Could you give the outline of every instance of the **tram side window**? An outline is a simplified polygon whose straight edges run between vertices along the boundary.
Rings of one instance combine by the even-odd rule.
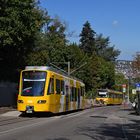
[[[113,98],[116,98],[115,94],[113,94]]]
[[[83,90],[81,86],[80,88],[81,96],[83,96]]]
[[[78,99],[81,95],[81,90],[82,89],[78,88]]]
[[[124,97],[120,94],[119,99],[120,97],[120,99]]]
[[[56,94],[60,94],[60,80],[56,79]]]
[[[108,93],[108,97],[111,98],[111,93]]]
[[[111,98],[114,98],[114,96],[111,92]]]
[[[81,87],[81,96],[84,96],[85,90],[85,88],[83,87]]]
[[[77,88],[74,88],[75,92],[75,101],[77,101]]]
[[[115,94],[112,94],[114,99],[115,98],[116,98]]]
[[[71,94],[72,98],[72,101],[76,100],[75,99],[75,91],[73,86],[72,89],[72,96]]]
[[[48,95],[55,93],[54,92],[54,79],[52,78],[50,78],[48,91]]]
[[[119,99],[120,97],[119,93],[118,95],[117,95]]]
[[[70,87],[70,101],[73,101],[72,94],[72,87]]]
[[[65,94],[64,89],[64,82],[65,81],[61,80],[61,94],[64,95]]]

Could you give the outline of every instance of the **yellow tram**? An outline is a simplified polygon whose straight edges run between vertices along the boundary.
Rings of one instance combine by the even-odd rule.
[[[97,102],[105,105],[113,105],[122,104],[123,100],[123,93],[121,92],[108,89],[98,89],[98,95],[96,99]]]
[[[83,109],[84,107],[84,100],[85,84],[81,81],[57,70],[51,67],[43,66],[26,66],[25,70],[21,71],[20,78],[19,93],[17,101],[17,109],[22,112],[30,113],[37,112],[50,112],[55,113],[68,111],[72,110]]]

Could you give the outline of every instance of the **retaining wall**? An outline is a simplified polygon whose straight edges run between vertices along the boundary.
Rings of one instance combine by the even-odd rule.
[[[17,84],[16,83],[4,82],[0,82],[0,107],[9,106],[16,106],[16,99],[18,91],[17,88]]]

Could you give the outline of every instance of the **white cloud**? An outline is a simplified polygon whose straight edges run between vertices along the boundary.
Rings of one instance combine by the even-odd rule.
[[[117,26],[119,22],[116,20],[115,19],[112,23],[113,26]]]

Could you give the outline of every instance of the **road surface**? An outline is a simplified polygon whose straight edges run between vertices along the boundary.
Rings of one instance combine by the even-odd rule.
[[[105,107],[106,106],[103,107],[93,108],[77,112],[67,114],[63,114],[54,116],[41,115],[33,116],[17,116],[19,115],[16,111],[16,115],[0,115],[0,140],[131,140],[140,139],[140,117],[135,114],[133,110],[126,106],[109,106]]]

